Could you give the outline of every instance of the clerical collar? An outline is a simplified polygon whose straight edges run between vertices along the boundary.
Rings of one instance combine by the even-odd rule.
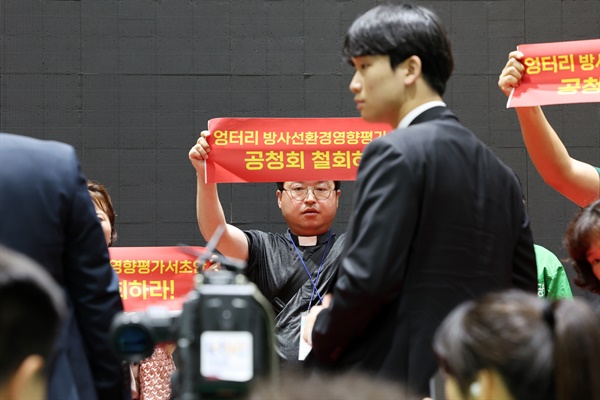
[[[290,232],[288,228],[288,234],[293,240],[296,245],[299,246],[305,247],[319,245],[327,243],[330,236],[330,230],[320,235],[314,236],[298,236]]]

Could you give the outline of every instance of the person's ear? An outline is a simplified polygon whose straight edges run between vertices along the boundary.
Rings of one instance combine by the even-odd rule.
[[[45,382],[41,379],[42,369],[44,363],[43,358],[39,355],[34,354],[27,357],[23,361],[18,367],[14,374],[9,378],[6,390],[6,400],[18,400],[26,398],[37,399],[41,399],[45,398]]]
[[[278,204],[279,208],[281,208],[282,195],[282,191],[278,190],[277,189],[276,196],[277,194]]]
[[[469,389],[469,394],[470,398],[475,399],[479,399],[481,398],[482,388],[481,384],[479,381],[475,381],[470,384]]]
[[[407,85],[411,85],[415,83],[422,75],[422,63],[419,57],[415,55],[412,55],[401,64],[405,64],[404,69],[405,69],[404,84]]]
[[[341,189],[340,191],[339,189],[335,191],[336,197],[336,207],[339,206],[339,201],[341,193]]]

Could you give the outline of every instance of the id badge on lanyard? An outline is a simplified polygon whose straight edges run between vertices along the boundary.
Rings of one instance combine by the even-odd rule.
[[[311,306],[315,293],[322,304],[322,298],[318,290],[318,282],[320,277],[321,269],[322,269],[332,235],[331,229],[329,235],[321,261],[317,270],[317,276],[315,280],[313,280],[312,276],[303,259],[300,251],[293,240],[291,233],[289,233],[289,238],[298,255],[299,259],[303,266],[312,285],[313,289],[308,306],[309,311]],[[298,360],[303,361],[312,350],[312,346],[303,339],[303,332],[306,324],[306,320],[308,311],[303,313],[301,314],[301,323],[299,339],[299,349]]]
[[[307,315],[307,312],[303,312],[301,316],[301,324],[299,342],[299,351],[298,360],[302,361],[305,360],[305,359],[312,349],[312,347],[309,343],[305,341],[303,337],[303,333],[305,328]]]

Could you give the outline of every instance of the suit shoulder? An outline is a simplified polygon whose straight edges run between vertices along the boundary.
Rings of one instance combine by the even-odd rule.
[[[431,124],[427,127],[420,126],[420,127],[411,126],[404,128],[398,128],[391,131],[385,135],[374,140],[366,146],[365,151],[375,152],[377,153],[391,151],[403,153],[414,147],[420,147],[424,144],[430,142],[434,139],[431,134],[432,133]]]
[[[46,140],[20,135],[0,132],[0,147],[6,151],[17,151],[43,153],[50,155],[57,154],[61,157],[63,157],[67,154],[75,154],[75,149],[69,144],[51,140]]]

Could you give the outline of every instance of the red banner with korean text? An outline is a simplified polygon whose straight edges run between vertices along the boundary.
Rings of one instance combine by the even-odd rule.
[[[125,311],[144,311],[149,305],[160,305],[174,311],[180,311],[187,295],[193,287],[194,276],[198,270],[197,255],[203,253],[204,247],[109,247],[111,265],[119,277],[119,288]]]
[[[205,181],[209,183],[222,182],[270,182],[300,180],[354,180],[364,147],[373,140],[388,133],[391,129],[390,125],[369,123],[360,118],[217,118],[209,120],[208,127],[211,135],[208,139],[212,151],[206,163],[206,172]]]
[[[519,107],[540,105],[600,102],[600,39],[589,40],[534,44],[519,45],[517,49],[525,55],[522,61],[526,69],[520,85],[513,90],[508,100],[507,107]]]

